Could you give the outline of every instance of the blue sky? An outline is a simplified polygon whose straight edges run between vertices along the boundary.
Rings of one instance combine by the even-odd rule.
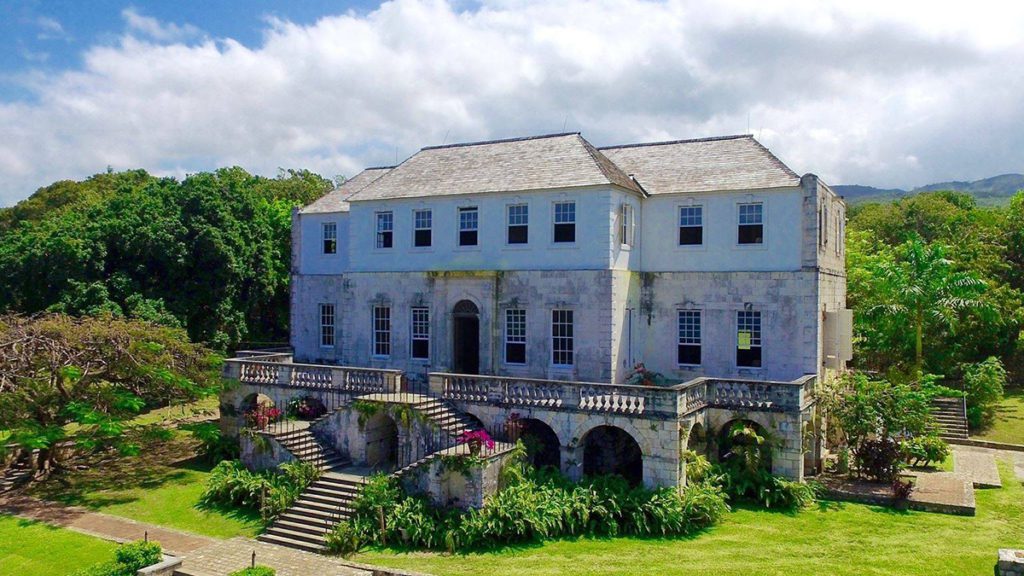
[[[273,175],[281,168],[308,168],[329,177],[354,174],[366,166],[394,163],[426,145],[572,130],[601,145],[751,132],[799,173],[815,172],[828,182],[907,187],[951,179],[970,180],[1024,169],[1024,4],[987,0],[968,2],[774,0],[768,3],[739,0],[392,0],[382,3],[231,1],[138,2],[0,0],[0,206],[12,204],[57,179],[80,179],[107,169],[143,168],[156,174],[175,176],[235,164],[255,173]]]

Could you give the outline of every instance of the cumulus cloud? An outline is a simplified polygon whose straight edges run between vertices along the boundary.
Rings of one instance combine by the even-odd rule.
[[[752,132],[798,172],[814,171],[830,182],[909,187],[935,180],[977,178],[1023,168],[1024,76],[1014,73],[1024,65],[1023,6],[979,2],[942,9],[908,3],[728,2],[610,0],[553,2],[514,0],[468,6],[435,0],[394,0],[369,13],[325,16],[309,26],[268,18],[261,43],[254,46],[207,36],[195,26],[168,24],[126,9],[125,31],[116,43],[87,48],[82,69],[29,76],[35,101],[0,104],[0,204],[10,204],[56,178],[80,178],[105,168],[142,167],[164,175],[235,164],[269,175],[281,167],[306,167],[328,176],[353,174],[364,166],[394,163],[428,144],[575,130],[599,145],[649,140]]]

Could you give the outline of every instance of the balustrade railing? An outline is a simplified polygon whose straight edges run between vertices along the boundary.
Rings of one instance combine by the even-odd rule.
[[[327,389],[355,393],[393,393],[401,390],[403,374],[398,370],[379,369],[323,365],[299,364],[290,362],[291,355],[284,355],[286,359],[275,357],[269,359],[265,356],[225,360],[224,373],[225,378],[236,379],[242,383],[269,386],[289,386],[319,389]]]

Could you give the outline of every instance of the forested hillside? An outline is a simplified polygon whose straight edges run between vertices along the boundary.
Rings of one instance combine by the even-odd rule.
[[[223,350],[243,341],[279,341],[287,339],[288,319],[291,208],[308,203],[333,188],[332,182],[307,171],[284,171],[275,179],[254,176],[237,167],[197,174],[181,180],[154,177],[143,171],[98,174],[81,182],[61,181],[42,189],[16,206],[0,210],[0,312],[60,311],[77,315],[107,312],[186,328],[191,339]]]

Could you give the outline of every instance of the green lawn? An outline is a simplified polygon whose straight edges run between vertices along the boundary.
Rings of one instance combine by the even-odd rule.
[[[96,563],[112,559],[115,544],[68,530],[0,514],[0,574],[23,576],[62,576]]]
[[[439,574],[466,575],[522,574],[527,575],[583,574],[773,575],[777,574],[878,575],[992,574],[998,548],[1024,546],[1024,487],[1014,478],[1012,469],[1001,462],[1003,489],[977,491],[978,516],[963,517],[917,512],[895,512],[881,507],[827,502],[797,514],[741,509],[730,514],[724,523],[692,538],[668,539],[583,539],[517,547],[490,553],[455,555],[374,551],[355,556],[357,561]]]
[[[1024,445],[1024,389],[1018,389],[1007,390],[1004,399],[997,408],[995,419],[991,426],[972,435],[972,438],[991,441]]]
[[[258,516],[237,511],[203,510],[198,504],[210,467],[191,458],[193,446],[190,440],[182,435],[169,442],[156,443],[146,448],[140,456],[118,458],[94,465],[86,470],[73,472],[33,488],[30,494],[42,498],[85,507],[100,512],[215,537],[252,536],[259,532],[262,525]]]

